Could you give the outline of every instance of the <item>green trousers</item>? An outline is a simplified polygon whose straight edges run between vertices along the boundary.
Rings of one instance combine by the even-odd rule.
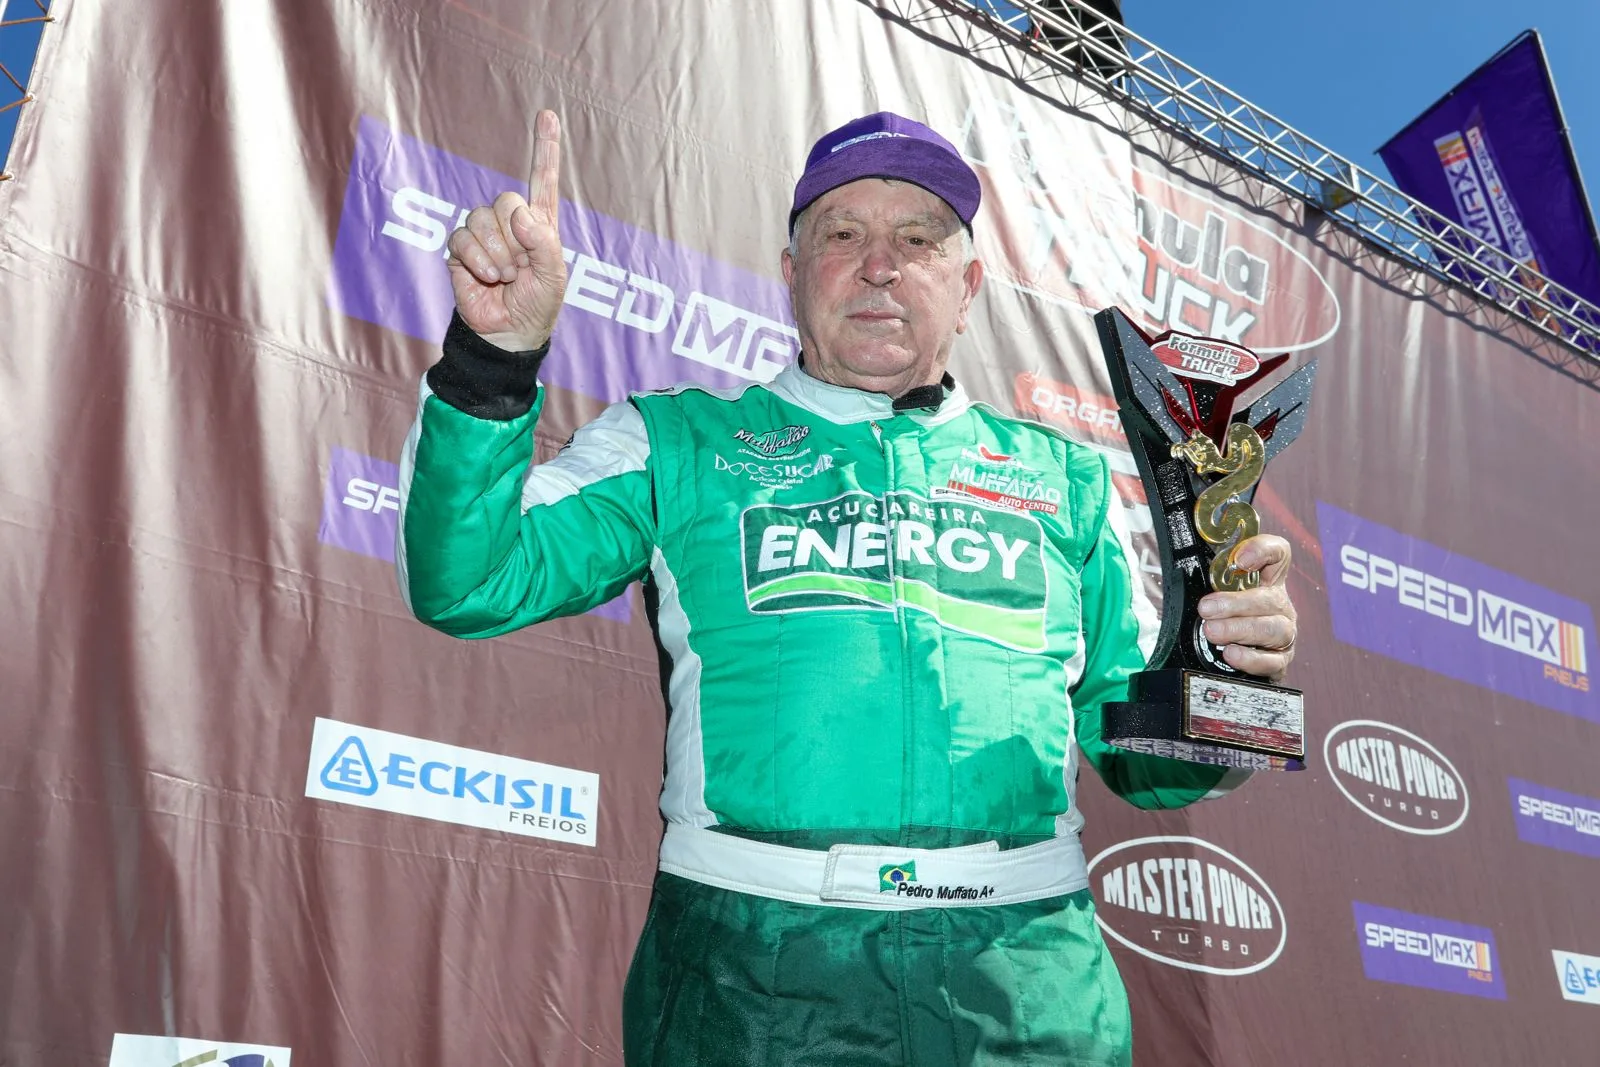
[[[659,873],[646,923],[627,980],[624,998],[625,1063],[633,1067],[1132,1067],[1131,1028],[1126,991],[1094,920],[1094,904],[1089,890],[1035,902],[989,907],[880,911],[793,904],[718,888]]]

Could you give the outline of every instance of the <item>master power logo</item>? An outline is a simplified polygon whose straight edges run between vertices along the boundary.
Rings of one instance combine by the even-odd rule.
[[[1478,685],[1587,719],[1600,720],[1600,697],[1588,673],[1594,653],[1594,618],[1589,606],[1512,575],[1322,503],[1317,504],[1335,635],[1345,642]]]
[[[1044,650],[1047,597],[1041,527],[1026,513],[897,491],[880,498],[859,490],[816,503],[787,506],[764,505],[747,508],[740,519],[746,603],[753,613],[776,613],[843,609],[892,611],[897,605],[929,614],[946,627],[1023,651]]]
[[[290,1067],[290,1049],[285,1047],[219,1042],[171,1036],[138,1035],[118,1033],[114,1035],[108,1067]]]
[[[1485,928],[1355,901],[1353,906],[1356,929],[1366,978],[1501,1000],[1506,998],[1493,931]]]
[[[1097,922],[1107,935],[1143,956],[1174,967],[1218,975],[1247,975],[1272,965],[1286,945],[1287,925],[1282,906],[1269,884],[1239,858],[1209,842],[1193,837],[1161,836],[1126,841],[1101,851],[1088,865],[1091,886],[1097,890]]]
[[[1374,819],[1394,829],[1421,835],[1445,834],[1459,827],[1465,821],[1470,802],[1465,782],[1449,759],[1437,748],[1416,734],[1377,720],[1351,720],[1337,724],[1326,735],[1323,748],[1324,762],[1335,785],[1352,804]]]
[[[322,718],[315,721],[305,793],[308,797],[491,830],[594,846],[599,803],[599,778],[597,774],[454,746]]]

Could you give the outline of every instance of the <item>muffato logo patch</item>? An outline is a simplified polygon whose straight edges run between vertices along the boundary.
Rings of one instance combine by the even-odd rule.
[[[1389,724],[1373,720],[1351,720],[1336,725],[1325,737],[1323,754],[1333,782],[1349,801],[1369,816],[1394,829],[1416,834],[1435,835],[1447,833],[1463,825],[1471,802],[1466,784],[1450,760],[1437,748],[1419,736]]]
[[[1238,857],[1200,838],[1161,835],[1122,842],[1099,853],[1088,865],[1090,883],[1097,893],[1097,922],[1106,934],[1140,955],[1175,967],[1219,975],[1241,975],[1263,970],[1278,958],[1286,944],[1287,924],[1281,904],[1269,885]]]

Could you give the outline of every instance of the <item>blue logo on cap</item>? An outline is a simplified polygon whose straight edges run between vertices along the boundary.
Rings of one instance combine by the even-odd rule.
[[[351,734],[338,748],[321,772],[321,782],[327,789],[348,792],[364,796],[370,796],[376,793],[380,785],[377,773],[363,744],[357,736]]]
[[[1568,960],[1565,969],[1565,986],[1568,991],[1578,995],[1586,995],[1588,991],[1582,976],[1572,960]]]

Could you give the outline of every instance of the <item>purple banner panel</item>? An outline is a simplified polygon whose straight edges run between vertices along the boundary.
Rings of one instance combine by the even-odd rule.
[[[399,477],[397,464],[334,446],[331,453],[318,536],[320,542],[393,563],[397,530]]]
[[[1591,302],[1600,304],[1600,244],[1538,34],[1530,30],[1520,35],[1378,150],[1399,188],[1500,250],[1508,261],[1533,268]]]
[[[769,380],[799,352],[786,287],[778,280],[735,268],[651,233],[563,200],[559,220],[569,277],[563,311],[540,377],[549,384],[612,403],[631,393],[691,381],[719,388]],[[337,236],[328,294],[330,306],[348,315],[428,341],[441,341],[454,304],[446,263],[448,235],[474,206],[490,204],[501,191],[527,192],[527,180],[498,173],[362,116]]]
[[[399,474],[398,464],[335,446],[331,453],[318,536],[320,542],[392,563],[398,526]],[[627,624],[631,617],[631,592],[626,592],[588,613]]]
[[[1485,928],[1353,901],[1354,921],[1367,979],[1424,987],[1441,991],[1504,1000],[1506,996],[1493,931]]]
[[[1317,508],[1334,634],[1344,642],[1585,719],[1600,721],[1600,700],[1588,668],[1595,658],[1594,617],[1589,606],[1502,571],[1318,501]]]
[[[1518,836],[1525,842],[1600,858],[1600,799],[1566,792],[1515,778],[1507,778]]]

